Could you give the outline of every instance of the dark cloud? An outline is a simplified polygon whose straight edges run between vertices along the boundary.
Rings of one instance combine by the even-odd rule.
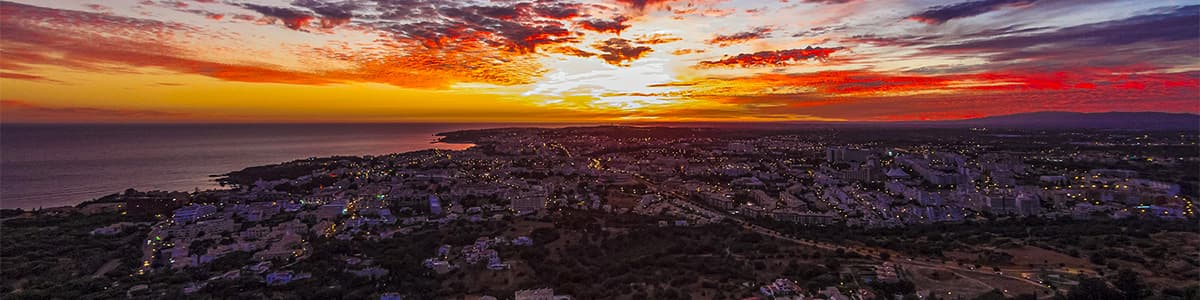
[[[368,26],[393,33],[400,37],[415,39],[430,47],[442,47],[452,43],[475,40],[481,40],[492,46],[520,53],[536,52],[539,46],[571,42],[577,40],[567,28],[570,20],[582,14],[580,5],[544,1],[515,3],[504,6],[463,5],[457,1],[433,0],[380,0],[377,10],[381,12],[380,17],[366,22]]]
[[[931,46],[923,49],[926,53],[941,54],[963,54],[982,55],[997,63],[1018,64],[1012,67],[1044,67],[1056,65],[1082,65],[1100,67],[1127,65],[1135,63],[1155,65],[1163,67],[1195,60],[1197,55],[1195,46],[1200,37],[1200,5],[1165,9],[1153,14],[1135,16],[1126,19],[1094,23],[1051,30],[1043,29],[1024,31],[1017,29],[1018,34],[1009,34],[990,38],[980,35],[965,42]]]
[[[33,122],[62,122],[62,120],[85,121],[126,121],[130,119],[147,120],[170,120],[190,116],[187,114],[163,111],[132,109],[122,109],[87,107],[47,106],[22,100],[5,99],[0,101],[0,109],[3,113],[5,119],[10,121]]]
[[[667,3],[674,1],[672,0],[616,0],[616,2],[624,4],[634,9],[639,10],[643,10],[649,6],[663,6]]]
[[[706,42],[709,44],[715,45],[723,47],[769,37],[772,29],[767,27],[757,27],[750,31],[742,32],[726,35],[717,35]]]
[[[293,5],[310,9],[311,10],[322,17],[334,19],[349,19],[354,17],[354,10],[358,7],[353,2],[327,3],[315,0],[300,0],[293,2]]]
[[[636,46],[632,44],[630,40],[618,38],[612,38],[607,40],[595,43],[592,47],[602,52],[598,56],[609,64],[618,65],[623,65],[627,62],[633,61],[638,59],[652,51],[652,48],[645,46]]]
[[[941,50],[1001,50],[1022,49],[1042,45],[1113,46],[1119,46],[1146,42],[1195,40],[1200,38],[1200,22],[1196,22],[1200,17],[1200,6],[1189,6],[1174,9],[1163,13],[1137,16],[1125,19],[1068,27],[1042,33],[1026,35],[1013,35],[930,48]]]
[[[975,16],[1006,7],[1028,5],[1038,0],[981,0],[948,5],[932,7],[922,12],[909,16],[908,19],[914,20],[930,24],[940,24],[955,19]]]
[[[954,34],[936,34],[914,35],[884,36],[872,34],[862,34],[841,38],[840,41],[844,43],[857,44],[870,44],[880,46],[905,47],[944,45],[948,43],[956,43],[961,41],[985,39],[992,39],[1004,36],[1033,33],[1051,30],[1053,28],[1047,27],[1027,27],[1024,25],[1012,25],[1007,27],[986,29],[974,32]]]
[[[827,58],[833,53],[844,48],[833,48],[813,47],[811,46],[803,49],[796,49],[769,51],[763,51],[752,53],[746,53],[713,61],[701,61],[698,66],[701,67],[729,67],[733,66],[746,67],[782,66],[797,62],[814,59],[822,60]]]
[[[584,20],[577,23],[581,28],[592,31],[603,33],[612,33],[620,35],[621,31],[631,26],[624,24],[627,20],[624,16],[620,16],[610,20],[604,20],[596,19]]]
[[[551,4],[536,6],[533,7],[533,11],[540,16],[548,18],[561,20],[568,19],[580,16],[582,12],[580,5],[576,4],[554,3],[556,4]]]
[[[801,2],[809,3],[830,4],[842,4],[852,2],[857,0],[804,0]]]
[[[242,7],[252,10],[268,17],[280,20],[285,26],[291,29],[298,30],[302,29],[308,22],[314,18],[313,16],[301,11],[294,9],[259,5],[255,4],[242,4]]]
[[[326,3],[314,0],[300,0],[293,2],[293,5],[306,8],[313,11],[319,16],[321,27],[327,29],[332,28],[349,23],[354,16],[354,11],[358,7],[352,2],[330,3]]]

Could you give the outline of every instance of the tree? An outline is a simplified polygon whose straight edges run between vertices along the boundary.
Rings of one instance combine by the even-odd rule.
[[[1106,282],[1098,278],[1085,278],[1080,281],[1080,284],[1070,289],[1067,296],[1067,300],[1093,300],[1116,299],[1123,299],[1121,293],[1109,287]]]
[[[1141,278],[1141,275],[1129,269],[1123,269],[1118,273],[1113,285],[1124,295],[1124,299],[1131,300],[1142,299],[1147,296],[1147,290],[1145,285]]]
[[[1015,298],[1013,299],[1017,300],[1037,300],[1038,298],[1037,296],[1033,294],[1023,293],[1024,294],[1020,294]]]
[[[997,289],[994,289],[986,293],[980,295],[974,298],[976,300],[1002,300],[1007,299],[1001,291]]]

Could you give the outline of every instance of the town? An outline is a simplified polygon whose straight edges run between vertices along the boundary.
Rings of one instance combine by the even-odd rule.
[[[1194,204],[1200,182],[1196,132],[844,127],[784,128],[598,127],[484,129],[442,133],[442,142],[475,145],[462,151],[430,150],[380,156],[313,158],[234,171],[218,179],[226,189],[187,192],[127,191],[72,207],[5,213],[6,227],[23,218],[103,216],[113,221],[87,230],[92,239],[128,239],[136,253],[115,254],[91,279],[112,278],[99,288],[113,297],[325,297],[396,299],[861,299],[1041,299],[1135,295],[1123,299],[1196,297],[1200,263],[1193,254],[1200,249]],[[3,292],[15,296],[32,289],[10,281]]]

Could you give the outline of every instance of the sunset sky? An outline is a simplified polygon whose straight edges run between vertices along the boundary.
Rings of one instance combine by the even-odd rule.
[[[568,1],[539,0],[517,1],[405,0],[289,1],[229,0],[53,1],[0,2],[0,122],[594,122],[657,121],[940,120],[1037,111],[1131,111],[1200,112],[1200,1],[1007,0],[927,1],[877,0],[672,1],[650,0]]]

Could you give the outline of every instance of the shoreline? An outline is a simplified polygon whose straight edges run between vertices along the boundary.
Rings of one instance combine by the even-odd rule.
[[[263,164],[245,165],[222,173],[198,174],[189,179],[176,179],[165,182],[142,183],[110,188],[108,193],[93,189],[63,192],[63,187],[42,193],[13,196],[6,195],[0,204],[30,202],[26,204],[10,206],[4,205],[0,210],[16,210],[27,211],[78,208],[87,204],[94,203],[98,200],[131,189],[142,191],[186,192],[191,193],[196,190],[203,191],[217,191],[229,189],[221,187],[219,180],[230,173],[250,168],[274,165],[309,159],[323,159],[335,157],[358,157],[392,155],[432,150],[464,151],[478,145],[474,143],[443,140],[445,134],[456,132],[462,130],[437,132],[426,135],[431,138],[422,148],[404,151],[378,154],[357,154],[345,155],[339,154],[304,157],[300,158],[279,160]],[[58,199],[68,198],[63,194],[92,195],[76,200],[71,200],[69,204],[60,202],[52,205],[38,205],[42,200],[51,198]],[[205,184],[190,187],[162,188],[162,186],[178,185],[171,182],[200,181]],[[74,189],[83,189],[77,185]]]

